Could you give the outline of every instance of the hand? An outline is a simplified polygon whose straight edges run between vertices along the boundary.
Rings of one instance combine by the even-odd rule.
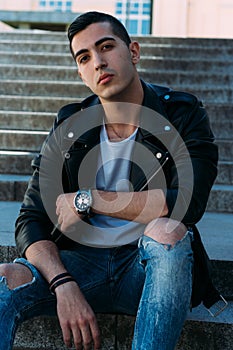
[[[67,232],[73,231],[73,227],[81,220],[80,216],[76,211],[73,204],[73,200],[75,195],[75,193],[66,193],[68,194],[63,194],[58,196],[56,203],[56,213],[58,217],[58,223],[60,226],[60,231],[69,233]]]
[[[57,311],[60,324],[62,331],[64,342],[67,347],[71,347],[71,335],[72,335],[75,347],[76,350],[82,350],[80,349],[88,350],[92,349],[92,344],[94,344],[94,350],[100,349],[100,334],[96,318],[94,313],[90,306],[87,302],[80,290],[76,282],[69,282],[65,284],[57,287],[55,291],[57,298]]]

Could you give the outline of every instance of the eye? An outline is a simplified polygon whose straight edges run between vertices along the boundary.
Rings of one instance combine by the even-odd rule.
[[[86,63],[88,61],[89,57],[88,55],[83,55],[85,56],[80,57],[78,61],[79,64]]]
[[[112,44],[106,44],[104,45],[103,45],[102,49],[103,51],[110,50],[114,47]]]

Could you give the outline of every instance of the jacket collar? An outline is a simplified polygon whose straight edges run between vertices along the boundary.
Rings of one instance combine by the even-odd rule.
[[[146,83],[142,80],[141,81],[144,93],[144,97],[142,105],[143,107],[140,119],[140,128],[136,140],[139,142],[151,136],[152,133],[154,135],[163,133],[165,128],[167,119],[167,115],[162,102],[159,95],[162,95],[161,91],[156,91],[154,85]],[[81,105],[81,111],[86,112],[89,114],[92,109],[93,113],[93,119],[98,127],[92,128],[90,127],[88,131],[79,138],[80,142],[88,143],[90,145],[96,145],[99,141],[99,134],[100,130],[103,120],[103,110],[100,106],[101,104],[99,99],[96,95],[92,95],[84,100]],[[98,106],[99,104],[98,110],[90,108],[91,107]],[[167,88],[162,88],[162,92],[167,91]]]
[[[138,190],[142,184],[146,182],[146,178],[158,167],[157,163],[153,164],[152,159],[148,155],[142,156],[141,151],[143,149],[149,149],[154,154],[159,151],[155,144],[154,139],[151,143],[151,137],[164,133],[164,128],[168,122],[166,112],[160,99],[159,95],[153,87],[155,87],[142,81],[142,84],[144,92],[143,106],[140,118],[140,127],[137,134],[135,143],[136,151],[134,150],[131,164],[130,179],[135,190]],[[103,121],[103,110],[101,107],[100,101],[96,95],[94,95],[83,101],[81,108],[84,119],[88,125],[88,131],[79,137],[79,142],[85,143],[92,147],[96,146],[99,142],[100,136],[100,131]],[[140,164],[138,168],[137,164],[137,160],[140,159]],[[99,106],[98,109],[89,107]],[[91,125],[93,120],[94,127]]]

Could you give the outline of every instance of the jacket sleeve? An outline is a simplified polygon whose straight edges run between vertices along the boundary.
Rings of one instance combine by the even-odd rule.
[[[64,107],[59,111],[58,116],[51,131],[42,146],[40,154],[32,161],[33,174],[29,182],[15,227],[15,235],[16,245],[21,256],[25,254],[26,249],[32,244],[41,240],[54,240],[52,233],[56,227],[57,223],[56,208],[56,200],[58,195],[64,192],[63,188],[65,181],[63,165],[64,155],[61,148],[61,136],[66,124],[66,119],[78,109],[79,104],[72,104]]]
[[[51,240],[51,232],[53,228],[53,224],[46,214],[40,194],[39,187],[39,181],[40,165],[41,155],[38,155],[32,162],[32,166],[34,170],[31,178],[28,184],[28,187],[24,196],[24,198],[15,226],[15,236],[16,244],[18,251],[21,256],[24,256],[25,251],[31,244],[41,240]]]
[[[171,171],[172,175],[170,184],[166,192],[166,199],[169,212],[169,216],[176,218],[183,212],[182,221],[187,225],[191,225],[197,223],[201,218],[206,208],[210,192],[217,175],[218,150],[214,141],[214,137],[210,127],[209,120],[207,113],[200,102],[194,96],[187,94],[176,94],[174,91],[174,94],[169,102],[170,104],[167,108],[172,119],[172,121],[183,141],[176,146],[176,150],[174,157],[174,164]],[[191,165],[192,172],[189,171]],[[185,101],[181,101],[185,97]]]

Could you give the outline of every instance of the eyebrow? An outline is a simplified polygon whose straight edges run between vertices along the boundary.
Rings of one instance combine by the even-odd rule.
[[[103,42],[111,40],[112,41],[117,41],[112,37],[104,37],[95,42],[95,46],[97,47],[103,43]],[[74,56],[74,60],[75,59],[80,55],[89,51],[88,49],[82,49],[78,51],[77,51]]]

